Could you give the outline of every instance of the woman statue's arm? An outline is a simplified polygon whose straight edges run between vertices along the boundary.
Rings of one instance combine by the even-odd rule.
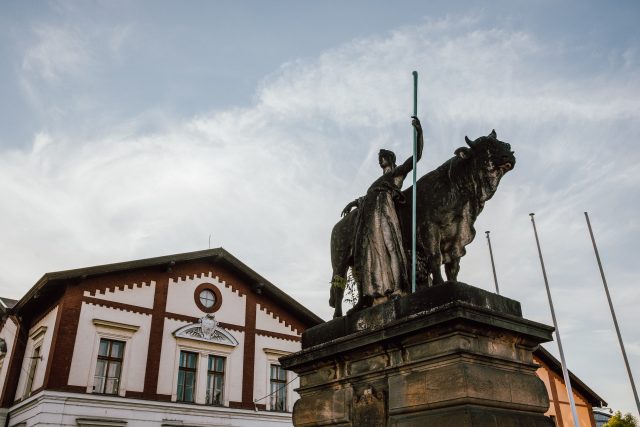
[[[362,201],[364,197],[361,197],[349,203],[348,203],[341,213],[342,218],[343,217],[350,213],[351,209],[354,207],[358,207]]]
[[[416,116],[412,116],[412,126],[416,129],[417,135],[417,158],[416,162],[420,160],[422,156],[423,146],[423,132],[420,121]],[[401,174],[405,176],[412,170],[413,166],[413,156],[411,156],[401,165],[396,168],[396,174]]]

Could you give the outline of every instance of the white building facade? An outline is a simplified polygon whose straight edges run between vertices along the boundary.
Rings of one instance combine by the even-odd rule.
[[[20,300],[10,306],[4,305],[0,327],[0,426],[27,426],[291,426],[291,411],[297,396],[294,390],[299,384],[293,373],[281,369],[277,358],[299,350],[301,332],[323,321],[224,250],[214,249],[203,251],[47,274]]]

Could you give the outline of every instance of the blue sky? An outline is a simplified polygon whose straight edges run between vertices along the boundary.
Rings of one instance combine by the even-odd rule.
[[[502,294],[521,301],[526,318],[551,323],[528,212],[535,212],[569,367],[616,409],[636,412],[616,342],[582,212],[589,210],[636,378],[640,375],[640,329],[637,251],[640,198],[640,80],[640,6],[635,2],[422,2],[416,1],[90,2],[0,2],[0,179],[1,287],[3,296],[20,298],[44,272],[207,248],[210,233],[213,246],[223,246],[323,317],[328,318],[329,233],[345,203],[362,194],[379,172],[375,153],[383,147],[395,150],[400,161],[410,154],[411,70],[420,71],[419,113],[425,128],[425,156],[418,166],[421,174],[443,163],[468,136],[472,139],[496,129],[499,138],[512,144],[518,161],[476,223],[478,235],[462,262],[461,281],[492,290],[491,270],[483,231],[490,228]]]

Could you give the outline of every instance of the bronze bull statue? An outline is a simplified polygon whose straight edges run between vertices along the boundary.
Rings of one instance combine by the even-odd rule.
[[[416,281],[419,286],[428,286],[444,282],[440,267],[444,263],[447,280],[456,282],[460,266],[460,258],[466,254],[465,246],[472,242],[475,236],[474,222],[484,207],[484,203],[493,196],[502,177],[515,166],[515,158],[510,144],[499,141],[494,129],[490,134],[472,141],[465,137],[468,147],[461,147],[455,150],[455,155],[436,169],[423,176],[417,181],[416,208],[416,242],[417,262]],[[342,316],[342,302],[348,269],[354,265],[353,248],[358,208],[339,221],[332,230],[331,243],[332,280],[330,305],[335,308],[334,317]],[[395,205],[400,220],[404,247],[409,260],[411,249],[411,237],[412,187],[403,191],[407,203]],[[363,301],[361,287],[357,283],[359,297],[357,310]]]

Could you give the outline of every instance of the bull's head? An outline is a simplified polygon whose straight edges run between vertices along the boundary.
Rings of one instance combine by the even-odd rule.
[[[515,165],[515,157],[510,145],[502,141],[498,140],[495,130],[491,130],[493,131],[487,136],[480,137],[473,141],[465,136],[466,143],[469,147],[463,147],[459,148],[455,151],[455,155],[470,165],[472,175],[479,179],[481,184],[481,197],[482,201],[488,200],[496,190],[500,180],[504,174],[512,169]]]

